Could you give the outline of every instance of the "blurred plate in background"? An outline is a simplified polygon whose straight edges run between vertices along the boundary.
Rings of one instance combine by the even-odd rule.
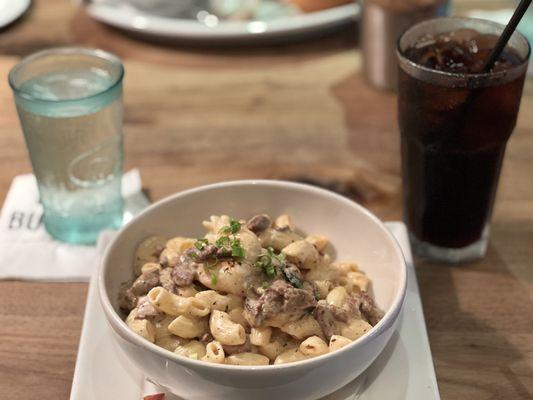
[[[29,0],[0,0],[0,29],[8,25],[13,22],[17,19],[29,8],[31,1]]]
[[[318,11],[303,13],[294,6],[277,6],[276,1],[253,0],[181,0],[177,2],[170,0],[77,0],[76,2],[85,6],[87,13],[98,21],[126,30],[156,37],[176,39],[210,41],[252,41],[262,39],[285,39],[290,36],[312,36],[328,30],[339,27],[354,21],[359,16],[360,6],[354,2]],[[241,4],[251,2],[257,4],[263,2],[264,7],[248,10]],[[241,7],[239,13],[231,9],[232,5],[235,8]]]

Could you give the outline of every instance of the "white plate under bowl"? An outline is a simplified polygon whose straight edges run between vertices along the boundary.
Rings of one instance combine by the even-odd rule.
[[[402,312],[399,318],[396,332],[382,353],[364,373],[353,382],[321,400],[440,400],[429,344],[414,267],[406,229],[403,223],[389,221],[386,225],[402,248],[407,264],[407,291]],[[96,282],[93,277],[89,290],[78,354],[71,393],[70,400],[90,400],[113,399],[141,400],[144,395],[162,391],[147,382],[143,375],[130,365],[116,346],[99,302]],[[112,237],[106,236],[99,244],[101,253]],[[167,394],[166,400],[180,400],[175,397]]]
[[[139,10],[123,1],[110,2],[104,1],[92,1],[85,6],[88,14],[100,22],[122,29],[150,36],[172,39],[210,41],[255,41],[265,39],[284,39],[290,36],[308,36],[341,26],[354,21],[360,15],[360,6],[356,3],[344,5],[320,11],[278,18],[270,21],[221,21],[215,26],[210,27],[195,20],[175,18],[153,15]],[[74,0],[79,4],[82,0]]]

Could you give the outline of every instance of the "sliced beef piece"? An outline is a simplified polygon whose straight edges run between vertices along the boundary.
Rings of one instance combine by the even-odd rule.
[[[373,327],[380,321],[384,314],[377,306],[374,300],[368,293],[363,291],[360,298],[360,309],[363,316]]]
[[[314,311],[314,315],[322,329],[325,336],[329,339],[334,334],[340,334],[340,331],[337,327],[337,321],[345,323],[355,318],[361,318],[361,310],[360,312],[361,299],[359,295],[348,295],[342,307],[340,307],[327,303],[326,300],[320,300],[317,305]]]
[[[185,286],[191,285],[194,280],[197,276],[197,264],[186,255],[183,255],[180,259],[179,263],[172,269],[171,274],[172,280],[174,284],[180,287]]]
[[[260,214],[253,217],[246,223],[246,228],[255,233],[258,233],[264,231],[269,228],[272,224],[272,221],[268,215],[264,214]]]
[[[343,308],[328,304],[327,306],[334,318],[339,321],[346,322],[350,319],[347,310]]]
[[[298,319],[307,311],[313,308],[316,304],[316,300],[311,291],[295,288],[283,280],[277,280],[257,298],[247,297],[245,304],[244,316],[251,326],[259,326],[264,324],[274,326],[280,326],[290,321]]]
[[[280,267],[286,280],[293,286],[297,288],[302,288],[304,280],[301,272],[299,268],[295,265],[291,263],[287,263]]]
[[[147,296],[143,296],[138,299],[137,307],[138,307],[136,318],[137,319],[144,319],[147,317],[152,316],[156,316],[160,315],[160,313],[149,301]]]
[[[358,319],[365,318],[373,327],[383,317],[383,313],[376,305],[373,299],[365,291],[358,294],[347,296],[346,300],[342,307],[329,304],[324,300],[319,300],[314,311],[314,315],[322,329],[325,336],[329,339],[334,334],[339,335],[340,331],[337,327],[337,322],[342,322],[346,323],[354,319]]]
[[[186,251],[185,255],[190,261],[199,263],[204,262],[211,260],[226,258],[231,258],[232,252],[230,248],[224,247],[218,247],[212,244],[208,244],[201,250],[194,248],[192,248]]]
[[[343,322],[347,322],[352,319],[356,318],[361,319],[361,314],[360,309],[361,300],[359,295],[355,296],[351,295],[346,298],[345,302],[342,307],[338,307],[334,305],[327,305],[336,319]]]
[[[332,335],[340,335],[340,329],[337,323],[337,319],[333,310],[333,307],[326,302],[326,300],[319,300],[315,309],[313,313],[315,318],[321,327],[324,334],[329,341]]]
[[[216,258],[221,259],[233,258],[232,257],[232,250],[226,247],[220,247],[222,248],[218,248],[216,252]]]
[[[154,287],[159,285],[159,270],[154,268],[154,269],[148,271],[141,274],[133,283],[131,287],[132,293],[137,296],[141,296],[145,295]]]
[[[176,293],[177,289],[173,279],[172,274],[173,268],[165,268],[160,271],[159,280],[160,278],[160,285],[165,289],[172,293]]]
[[[243,315],[250,325],[255,326],[260,326],[264,322],[267,317],[263,311],[263,304],[267,301],[265,295],[266,294],[262,294],[259,299],[254,299],[250,296],[246,297],[245,304]],[[266,293],[266,290],[263,292]],[[281,308],[281,306],[278,307]]]
[[[189,249],[185,252],[184,256],[186,256],[179,260],[182,261],[187,258],[191,261],[198,262],[202,262],[215,258],[218,249],[215,245],[207,244],[201,251],[193,247]]]
[[[230,355],[235,354],[246,352],[251,352],[252,350],[252,346],[248,335],[247,334],[245,343],[244,343],[240,345],[222,345],[223,348],[226,355]]]
[[[344,309],[347,314],[348,319],[350,320],[356,318],[360,319],[361,317],[361,313],[360,309],[361,305],[361,298],[359,294],[355,294],[357,295],[350,295],[346,297],[345,303],[342,308]]]
[[[119,307],[123,310],[129,313],[132,309],[136,307],[138,301],[137,297],[133,292],[130,287],[131,283],[127,283],[120,289],[119,300]]]

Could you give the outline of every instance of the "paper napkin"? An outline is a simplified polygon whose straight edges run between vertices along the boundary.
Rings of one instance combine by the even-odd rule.
[[[42,222],[42,206],[39,202],[39,195],[35,177],[31,174],[16,176],[13,180],[0,214],[0,279],[12,279],[59,282],[83,282],[89,280],[98,263],[98,253],[95,246],[87,246],[71,245],[54,240],[46,231]],[[125,202],[125,211],[124,218],[126,222],[148,205],[149,201],[142,192],[141,180],[138,170],[132,170],[123,175],[122,192]]]

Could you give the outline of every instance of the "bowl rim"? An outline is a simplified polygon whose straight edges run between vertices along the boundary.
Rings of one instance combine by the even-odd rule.
[[[312,185],[281,180],[257,179],[235,180],[204,185],[181,191],[157,201],[142,211],[121,228],[106,248],[98,266],[97,279],[99,299],[108,322],[118,335],[129,342],[183,366],[211,370],[272,371],[309,366],[323,362],[340,355],[340,354],[362,346],[373,338],[380,335],[396,322],[404,301],[407,283],[407,269],[404,255],[396,239],[385,226],[382,221],[366,208],[348,198],[329,190],[317,187]],[[390,307],[381,320],[366,333],[343,348],[315,357],[284,364],[273,364],[258,366],[247,366],[211,363],[178,355],[166,349],[148,341],[131,330],[117,312],[114,310],[105,287],[105,279],[106,273],[110,267],[107,261],[121,234],[139,219],[153,210],[163,205],[194,194],[223,188],[252,185],[270,186],[278,188],[291,188],[315,193],[343,203],[357,210],[374,222],[391,242],[396,255],[401,262],[400,270],[399,285]]]

